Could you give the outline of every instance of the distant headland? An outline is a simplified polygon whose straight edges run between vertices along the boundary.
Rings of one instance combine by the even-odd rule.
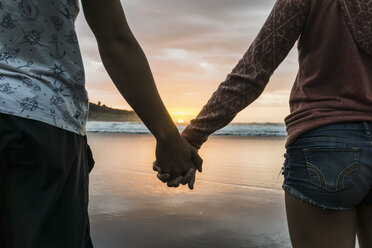
[[[99,121],[118,122],[140,122],[140,120],[136,113],[133,111],[124,110],[116,109],[112,108],[98,102],[98,104],[90,103],[89,104],[89,108],[88,121]]]

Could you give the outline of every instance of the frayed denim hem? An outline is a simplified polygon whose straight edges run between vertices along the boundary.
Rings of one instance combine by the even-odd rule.
[[[339,207],[331,206],[327,206],[318,202],[313,200],[297,190],[292,187],[285,184],[284,183],[282,187],[285,192],[295,197],[300,200],[316,206],[321,208],[325,210],[336,210],[340,211],[351,210],[352,208]]]

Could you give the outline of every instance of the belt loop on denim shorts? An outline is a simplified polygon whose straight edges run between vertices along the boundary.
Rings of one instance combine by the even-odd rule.
[[[371,136],[372,134],[372,133],[368,124],[366,121],[363,121],[364,127],[365,127],[365,131],[368,136]]]

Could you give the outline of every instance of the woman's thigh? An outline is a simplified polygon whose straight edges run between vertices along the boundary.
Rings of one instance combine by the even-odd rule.
[[[286,192],[285,198],[288,226],[293,248],[327,248],[331,247],[344,248],[355,248],[356,225],[357,221],[355,209],[341,211],[324,209],[300,200]]]
[[[357,208],[357,222],[358,220],[357,227],[357,231],[360,248],[368,248],[372,247],[372,205],[368,205],[367,203],[362,203],[364,204],[360,204]]]

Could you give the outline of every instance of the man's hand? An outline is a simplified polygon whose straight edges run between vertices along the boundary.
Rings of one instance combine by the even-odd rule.
[[[176,137],[164,140],[157,140],[156,153],[156,160],[153,165],[153,169],[158,172],[158,178],[165,183],[170,187],[177,187],[181,184],[185,185],[188,184],[189,188],[193,189],[195,181],[196,169],[200,172],[202,171],[202,160],[198,154],[196,149],[189,144],[185,139],[180,136],[176,136]]]

